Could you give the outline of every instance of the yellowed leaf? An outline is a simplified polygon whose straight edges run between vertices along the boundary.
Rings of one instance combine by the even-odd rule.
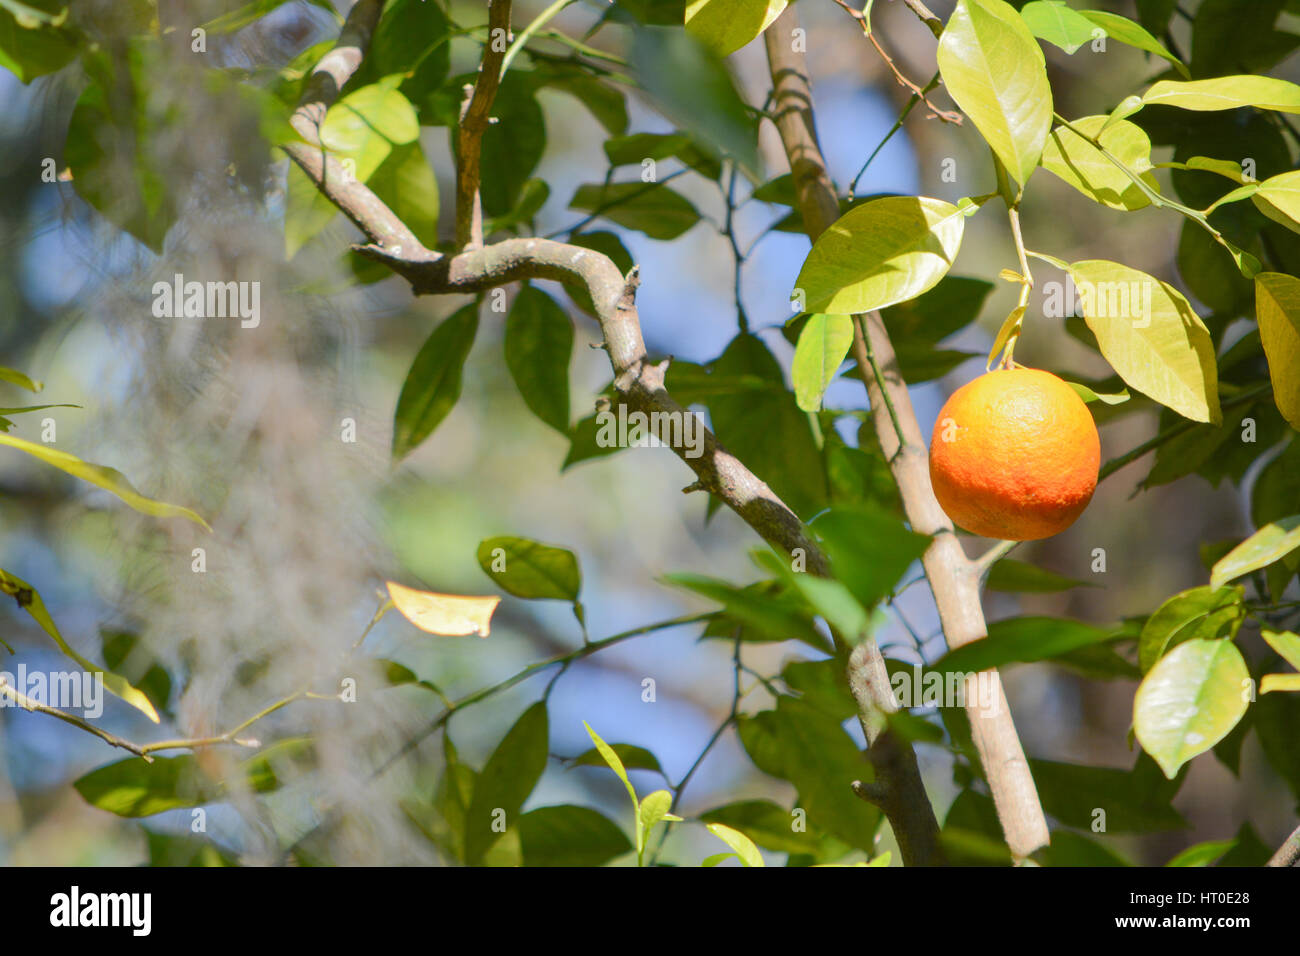
[[[480,597],[442,594],[409,588],[388,580],[387,587],[394,606],[405,618],[418,628],[428,633],[444,636],[461,636],[476,634],[486,638],[489,634],[491,618],[501,599],[497,596]]]

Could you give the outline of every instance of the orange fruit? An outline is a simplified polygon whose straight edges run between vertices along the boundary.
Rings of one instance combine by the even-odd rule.
[[[1100,442],[1092,415],[1078,394],[1058,377],[1042,370],[1018,368],[989,372],[956,390],[940,411],[930,445],[929,462],[933,490],[940,505],[958,527],[984,537],[1017,540],[1036,540],[1056,534],[1070,526],[1086,508],[1096,487],[1100,460]]]

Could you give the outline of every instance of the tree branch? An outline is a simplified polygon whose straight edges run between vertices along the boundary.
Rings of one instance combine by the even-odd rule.
[[[1266,865],[1270,867],[1294,867],[1300,860],[1300,827],[1297,827],[1269,860]]]
[[[456,137],[457,170],[456,225],[456,248],[463,250],[481,247],[483,243],[483,230],[480,194],[480,160],[482,136],[491,123],[490,112],[500,81],[502,64],[507,52],[510,29],[511,0],[489,0],[489,31],[478,76],[473,88],[467,87]]]
[[[899,371],[893,346],[879,313],[872,312],[855,321],[853,352],[869,396],[876,432],[898,486],[912,530],[934,538],[923,559],[947,642],[952,649],[985,637],[987,631],[980,602],[978,577],[965,555],[948,518],[935,499],[929,480],[928,456],[905,381]],[[810,239],[814,240],[838,218],[838,204],[816,136],[811,106],[812,96],[803,54],[795,50],[789,39],[799,20],[791,6],[766,30],[765,39],[775,95],[773,114],[790,164],[800,210]],[[1016,860],[1024,859],[1049,841],[1047,825],[996,670],[990,683],[993,701],[967,694],[973,736],[1009,847]],[[922,5],[909,3],[914,12]]]

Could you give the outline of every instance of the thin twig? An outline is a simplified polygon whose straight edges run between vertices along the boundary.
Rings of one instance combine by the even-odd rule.
[[[511,0],[489,0],[489,30],[477,79],[463,103],[456,136],[457,157],[456,243],[459,250],[478,249],[483,245],[483,228],[480,195],[480,168],[482,137],[491,122],[490,114],[500,81],[501,69],[507,51],[503,41],[510,33]]]
[[[1267,866],[1274,867],[1295,867],[1300,860],[1300,827],[1297,827],[1289,836],[1283,844],[1268,861]]]

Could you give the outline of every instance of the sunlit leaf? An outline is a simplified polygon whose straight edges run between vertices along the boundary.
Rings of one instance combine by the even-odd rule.
[[[725,843],[733,850],[738,858],[745,867],[763,867],[765,864],[761,854],[754,842],[741,832],[723,824],[717,822],[706,824],[706,829]]]
[[[809,317],[800,334],[792,363],[791,373],[798,406],[805,411],[819,411],[825,389],[835,377],[848,352],[853,340],[852,319],[846,315],[828,315],[816,313]]]
[[[1274,399],[1279,411],[1292,427],[1300,431],[1300,279],[1283,273],[1263,272],[1255,276],[1256,308],[1261,340],[1268,364]]]
[[[1235,75],[1187,82],[1163,80],[1154,84],[1142,97],[1143,105],[1166,105],[1193,111],[1215,111],[1249,106],[1289,113],[1300,113],[1300,86],[1284,80],[1266,76],[1246,75]]]
[[[1294,515],[1271,523],[1259,529],[1215,564],[1211,574],[1211,586],[1216,587],[1284,558],[1300,546],[1300,515]]]
[[[503,536],[486,539],[477,548],[477,558],[481,567],[498,585],[514,596],[529,599],[557,599],[577,601],[581,587],[581,575],[576,556],[569,550],[518,537]]]
[[[719,56],[725,56],[741,48],[760,35],[787,6],[787,0],[687,0],[685,11],[685,25],[688,32],[696,37]]]
[[[497,596],[480,597],[443,594],[412,589],[388,580],[387,587],[395,608],[411,623],[427,633],[444,636],[462,636],[477,634],[485,638],[489,635],[491,618],[501,599]]]
[[[1144,673],[1150,670],[1163,655],[1184,641],[1195,639],[1212,639],[1225,635],[1229,640],[1234,639],[1246,615],[1242,588],[1209,586],[1188,589],[1168,599],[1146,620],[1138,639],[1139,665]]]
[[[1135,183],[1088,140],[1063,126],[1058,126],[1051,134],[1042,154],[1042,166],[1097,202],[1114,209],[1133,210],[1149,206],[1150,200]],[[1151,172],[1151,142],[1145,131],[1135,124],[1122,120],[1107,127],[1099,138],[1101,145],[1136,174],[1154,191],[1158,191],[1158,184]],[[1089,136],[1096,136],[1108,119],[1103,116],[1091,116],[1072,121],[1071,126]]]

